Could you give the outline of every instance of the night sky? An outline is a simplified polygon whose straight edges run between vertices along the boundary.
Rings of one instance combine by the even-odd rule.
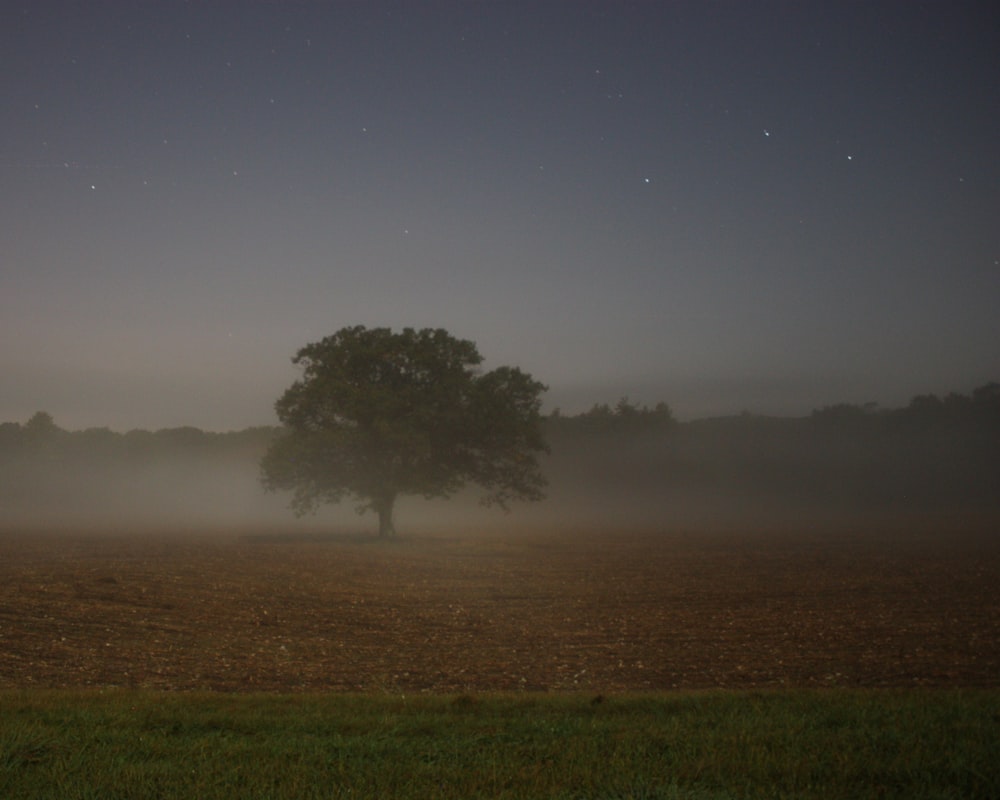
[[[349,325],[440,327],[478,344],[487,366],[515,364],[550,386],[545,406],[573,414],[601,401],[668,402],[681,419],[740,412],[799,415],[833,402],[904,404],[916,393],[967,391],[1000,377],[1000,15],[995,2],[261,2],[44,2],[5,2],[0,37],[0,421],[22,421],[46,409],[62,427],[161,428],[186,424],[218,431],[276,422],[272,403],[298,374],[289,360],[298,348]]]

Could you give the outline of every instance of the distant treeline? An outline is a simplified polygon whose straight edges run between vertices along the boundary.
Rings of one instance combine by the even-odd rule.
[[[766,518],[771,511],[842,514],[880,511],[918,513],[923,511],[1000,512],[1000,384],[990,383],[968,394],[920,395],[903,408],[883,409],[873,405],[827,405],[806,417],[786,418],[744,414],[676,423],[666,406],[637,407],[623,400],[614,409],[602,405],[575,417],[552,416],[548,419],[554,476],[577,489],[624,501],[632,497],[637,507],[656,499],[656,513],[697,506],[705,513],[727,506],[734,514],[758,512]]]
[[[205,432],[192,427],[118,433],[102,427],[70,432],[59,427],[47,412],[38,412],[24,424],[0,423],[0,523],[17,524],[85,524],[133,522],[167,524],[173,520],[239,521],[261,515],[269,509],[256,478],[256,463],[278,429],[262,427],[224,434]]]
[[[648,408],[623,399],[613,406],[602,404],[575,415],[553,412],[543,420],[552,452],[545,467],[552,483],[552,506],[633,506],[667,517],[682,506],[697,502],[710,509],[729,503],[735,509],[776,505],[833,510],[878,508],[1000,510],[1000,384],[990,383],[968,394],[920,395],[901,408],[840,404],[819,408],[806,417],[784,418],[745,414],[680,423],[664,402]],[[201,502],[210,503],[210,475],[227,469],[229,492],[258,492],[255,466],[281,428],[266,425],[228,433],[207,432],[191,427],[120,433],[102,427],[67,432],[48,413],[38,412],[24,423],[0,423],[0,513],[13,508],[25,511],[39,504],[100,503],[112,495],[110,484],[141,487],[136,475],[153,475],[158,485],[175,486],[175,503],[182,505],[192,486],[203,486]]]
[[[281,430],[279,426],[258,426],[232,432],[207,432],[190,426],[160,429],[154,432],[138,429],[120,433],[105,427],[71,431],[59,427],[49,412],[39,411],[23,424],[12,422],[0,423],[0,459],[38,455],[50,458],[144,459],[185,454],[218,457],[260,457]],[[662,402],[651,408],[635,405],[623,398],[614,407],[599,403],[586,412],[571,416],[555,411],[544,420],[546,433],[555,438],[586,436],[593,434],[624,434],[661,432],[674,428],[676,422],[668,406]]]
[[[260,426],[227,433],[206,432],[190,426],[161,429],[154,432],[136,429],[123,433],[116,432],[104,427],[73,431],[64,430],[58,426],[50,414],[41,411],[36,413],[23,425],[10,422],[0,423],[0,458],[12,456],[42,455],[48,458],[147,459],[151,457],[188,454],[226,457],[259,456],[280,429],[272,426]]]
[[[809,417],[771,417],[747,413],[678,423],[667,403],[661,402],[652,407],[632,403],[625,397],[613,405],[595,404],[590,410],[570,416],[557,409],[543,419],[547,434],[555,442],[595,435],[623,436],[676,433],[683,430],[711,431],[713,440],[731,435],[742,440],[749,431],[765,435],[782,429],[845,437],[853,441],[878,440],[908,434],[931,434],[964,440],[968,436],[1000,429],[1000,383],[990,383],[974,390],[970,395],[951,393],[943,397],[931,394],[915,396],[907,406],[888,410],[874,405],[833,404],[813,411]],[[105,427],[71,431],[59,427],[51,415],[41,410],[24,423],[0,422],[0,457],[41,452],[51,456],[147,456],[195,453],[234,456],[259,455],[281,430],[279,426],[257,426],[230,432],[208,432],[189,426],[161,429],[154,432],[137,428],[122,434]]]

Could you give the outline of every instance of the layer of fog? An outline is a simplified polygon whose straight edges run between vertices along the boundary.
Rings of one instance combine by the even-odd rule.
[[[460,534],[545,529],[585,529],[726,530],[774,527],[810,530],[860,527],[893,518],[909,519],[998,513],[1000,490],[996,446],[973,431],[969,443],[922,433],[884,439],[852,435],[836,427],[829,436],[808,421],[739,417],[650,430],[556,428],[550,438],[553,452],[542,461],[550,483],[546,500],[535,504],[514,504],[509,512],[479,506],[474,488],[449,499],[400,498],[396,508],[395,523],[401,536],[431,532]],[[206,445],[200,433],[179,431],[165,448],[144,444],[132,453],[119,450],[103,455],[91,448],[40,448],[0,459],[0,527],[143,531],[241,530],[289,533],[324,531],[374,535],[378,523],[371,514],[359,516],[351,499],[299,520],[288,510],[289,495],[265,493],[259,482],[258,462],[268,439],[259,434],[237,448]]]
[[[0,507],[0,527],[98,531],[258,531],[360,533],[375,535],[378,521],[372,513],[357,514],[358,502],[350,498],[300,518],[289,509],[289,494],[265,492],[260,485],[255,462],[236,463],[197,457],[179,457],[128,469],[97,465],[84,472],[53,466],[46,470],[44,480],[21,484],[16,495],[6,497]],[[559,529],[689,529],[700,530],[796,523],[810,527],[845,516],[843,508],[766,495],[736,486],[671,480],[669,475],[652,475],[640,482],[609,465],[607,473],[599,463],[583,471],[578,463],[567,469],[553,457],[545,500],[535,503],[513,503],[508,510],[483,506],[474,487],[449,498],[400,497],[395,508],[395,524],[400,535],[438,533],[462,535],[489,532]]]

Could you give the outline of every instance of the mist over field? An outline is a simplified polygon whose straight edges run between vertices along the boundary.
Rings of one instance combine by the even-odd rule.
[[[275,401],[299,376],[292,354],[346,326],[437,328],[474,339],[485,375],[507,364],[548,385],[545,402],[574,414],[546,419],[548,499],[502,512],[478,508],[474,489],[448,501],[401,497],[392,514],[400,532],[446,529],[796,526],[903,515],[974,513],[995,509],[997,461],[994,390],[904,404],[918,392],[965,391],[998,376],[1000,268],[995,219],[1000,181],[996,14],[989,3],[489,3],[305,2],[223,3],[57,3],[10,2],[0,34],[0,69],[10,85],[1,108],[0,182],[6,232],[0,281],[0,525],[376,530],[375,518],[355,515],[353,502],[298,521],[286,509],[287,497],[262,492],[257,467],[273,433]],[[586,407],[624,395],[647,405],[664,399],[683,420],[664,426],[648,406]],[[508,458],[505,478],[526,478],[527,458]],[[903,408],[822,407],[846,399]],[[271,485],[295,485],[277,469]]]
[[[544,424],[551,451],[542,461],[549,484],[545,501],[512,505],[509,513],[479,506],[475,486],[448,500],[402,497],[395,514],[400,533],[510,531],[545,528],[604,530],[627,529],[702,530],[776,527],[809,530],[946,516],[973,518],[1000,512],[1000,388],[991,383],[967,395],[919,396],[906,407],[889,410],[843,405],[825,407],[802,419],[747,415],[677,422],[664,404],[652,409],[624,402],[572,416],[549,415]],[[228,433],[208,433],[192,428],[118,433],[105,429],[68,432],[42,412],[25,422],[0,425],[0,525],[139,531],[233,529],[284,532],[374,532],[373,515],[357,516],[352,499],[302,518],[292,516],[286,494],[264,492],[259,481],[259,460],[280,429],[261,427]]]

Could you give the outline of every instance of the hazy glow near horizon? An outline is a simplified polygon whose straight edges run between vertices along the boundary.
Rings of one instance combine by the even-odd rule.
[[[1000,57],[993,46],[998,12],[988,3],[773,4],[769,3],[361,3],[64,4],[42,1],[14,5],[0,34],[0,64],[6,89],[1,107],[0,191],[5,212],[0,273],[0,421],[21,421],[45,409],[64,427],[156,428],[183,425],[222,430],[275,422],[271,404],[296,375],[289,358],[298,348],[346,325],[440,327],[477,343],[488,364],[517,364],[550,386],[547,405],[573,411],[626,396],[637,402],[667,401],[682,418],[741,411],[797,414],[836,401],[897,404],[920,392],[965,391],[1000,377],[1000,158]]]

